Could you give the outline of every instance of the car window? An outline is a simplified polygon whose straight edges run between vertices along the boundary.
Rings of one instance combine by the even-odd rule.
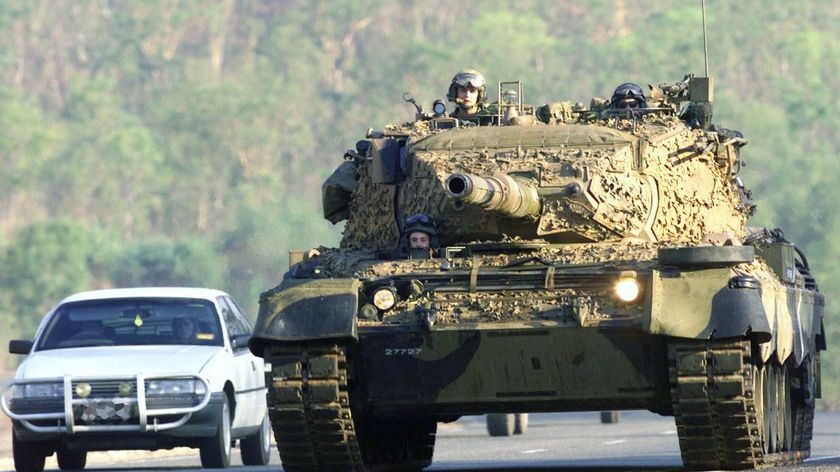
[[[240,316],[237,316],[237,312],[228,303],[225,297],[218,297],[217,301],[222,311],[222,317],[228,330],[228,334],[231,338],[240,335],[252,333],[248,325],[243,323]]]
[[[249,334],[253,332],[253,326],[247,317],[242,309],[232,298],[228,297],[224,297],[228,304],[232,309],[235,315],[238,319],[246,328]]]
[[[36,344],[36,350],[44,350],[77,347],[121,345],[191,344],[222,346],[223,342],[221,329],[215,307],[210,300],[160,297],[156,298],[113,299],[66,303],[60,306],[53,312]]]

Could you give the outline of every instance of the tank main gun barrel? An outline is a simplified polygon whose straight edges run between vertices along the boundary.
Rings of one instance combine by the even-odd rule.
[[[471,174],[459,173],[448,176],[444,184],[446,193],[459,202],[478,205],[487,210],[500,213],[505,216],[514,218],[539,217],[541,204],[540,198],[535,185],[529,179],[514,177],[507,174],[500,174],[490,177],[483,177]]]

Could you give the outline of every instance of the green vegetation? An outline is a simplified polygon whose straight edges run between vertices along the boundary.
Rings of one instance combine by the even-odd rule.
[[[276,284],[287,266],[287,249],[337,244],[341,231],[320,218],[320,183],[368,128],[411,119],[414,109],[400,99],[405,91],[427,105],[444,95],[451,75],[465,66],[482,70],[490,81],[524,79],[526,102],[539,103],[564,99],[587,103],[592,96],[606,96],[620,82],[656,83],[676,81],[686,73],[703,74],[702,27],[699,2],[546,0],[488,1],[456,13],[448,1],[213,1],[78,2],[71,0],[0,0],[0,308],[1,338],[31,336],[42,314],[62,296],[81,289],[144,284],[188,284],[226,288],[254,314],[259,292]],[[716,122],[743,131],[752,141],[743,153],[748,164],[741,174],[760,206],[752,225],[778,227],[807,251],[822,291],[826,292],[830,348],[840,333],[837,292],[840,287],[840,219],[832,206],[840,197],[837,175],[840,119],[838,86],[840,5],[828,0],[807,3],[707,1],[710,67],[716,82]],[[823,359],[825,407],[840,407],[840,363],[831,349]]]

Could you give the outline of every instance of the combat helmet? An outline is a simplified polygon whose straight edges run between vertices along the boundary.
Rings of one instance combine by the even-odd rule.
[[[412,232],[423,232],[429,235],[430,248],[435,248],[439,246],[438,230],[433,218],[424,213],[415,213],[406,218],[402,235],[400,239],[400,245],[401,249],[409,249],[409,237]]]
[[[447,99],[451,102],[455,102],[458,95],[458,87],[466,87],[470,84],[478,90],[477,104],[480,108],[486,99],[486,81],[482,74],[476,70],[472,69],[464,69],[456,74],[453,78],[447,93]]]
[[[620,105],[622,101],[630,99],[634,100],[639,106],[631,108],[647,108],[647,103],[642,88],[634,83],[623,83],[616,88],[610,100],[610,108],[614,109],[623,108]]]

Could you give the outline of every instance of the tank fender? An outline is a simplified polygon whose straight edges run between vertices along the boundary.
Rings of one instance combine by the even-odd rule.
[[[652,282],[652,295],[651,316],[648,328],[650,333],[677,337],[700,339],[741,337],[748,334],[753,336],[759,342],[766,342],[772,339],[772,332],[759,288],[735,288],[728,285],[731,274],[728,267],[693,271],[654,271]]]
[[[357,337],[356,320],[360,283],[357,279],[345,278],[341,279],[286,279],[277,287],[261,294],[259,304],[260,308],[253,335],[249,343],[250,350],[257,356],[261,356],[266,341],[299,341],[320,339]]]
[[[820,340],[823,334],[822,323],[824,304],[824,295],[796,288],[787,288],[787,311],[793,316],[793,352],[796,366],[800,365],[806,357],[821,349]]]

